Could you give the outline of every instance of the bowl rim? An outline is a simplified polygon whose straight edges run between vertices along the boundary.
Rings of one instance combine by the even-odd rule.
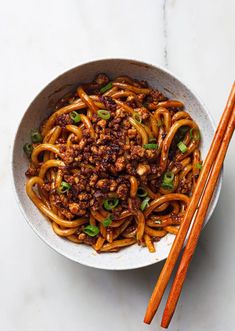
[[[163,72],[167,74],[181,83],[197,100],[201,105],[208,117],[213,129],[214,133],[216,128],[215,121],[211,113],[208,109],[204,102],[198,94],[192,89],[190,85],[180,78],[179,75],[175,75],[171,70],[160,65],[147,62],[141,60],[126,58],[114,58],[100,58],[98,59],[80,63],[80,64],[65,71],[55,77],[38,92],[31,101],[26,108],[24,112],[18,121],[13,134],[13,140],[11,144],[10,154],[11,172],[11,183],[14,193],[15,198],[18,206],[27,223],[34,232],[49,248],[72,261],[90,267],[97,269],[103,270],[118,271],[133,270],[146,267],[165,260],[167,257],[157,260],[150,261],[140,266],[130,266],[132,267],[124,266],[115,268],[115,266],[106,267],[100,266],[95,265],[85,261],[79,261],[70,255],[62,249],[52,244],[49,239],[45,238],[34,226],[26,214],[23,207],[16,189],[15,179],[14,172],[14,154],[16,142],[16,138],[18,134],[21,125],[28,110],[31,106],[35,99],[52,83],[64,75],[69,73],[82,66],[88,65],[94,63],[109,61],[121,61],[132,62],[141,65],[147,66],[154,69],[158,69]],[[223,178],[223,168],[222,168],[219,179],[218,178],[216,193],[213,199],[210,210],[206,217],[203,227],[204,228],[207,224],[213,213],[217,205],[221,191]],[[185,240],[184,247],[186,243]]]

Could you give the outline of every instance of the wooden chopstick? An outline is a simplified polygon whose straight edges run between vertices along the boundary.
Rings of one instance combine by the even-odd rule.
[[[217,181],[220,173],[227,150],[230,141],[234,131],[235,127],[235,106],[233,112],[229,121],[228,126],[221,144],[221,146],[214,164],[208,180],[207,185],[205,190],[194,222],[180,263],[166,304],[162,319],[161,326],[167,328],[170,322],[175,310],[183,285],[184,281],[186,277],[189,266],[197,245],[207,211],[216,186]]]
[[[196,210],[207,180],[207,178],[219,150],[221,142],[223,138],[231,115],[233,110],[233,106],[235,102],[235,83],[234,83],[227,102],[225,109],[221,118],[217,129],[214,136],[210,149],[208,153],[201,172],[192,198],[187,208],[182,224],[179,229],[179,231],[174,241],[167,259],[164,265],[154,289],[147,308],[144,320],[145,323],[150,324],[160,303],[165,290],[182,248],[189,228],[194,214]]]

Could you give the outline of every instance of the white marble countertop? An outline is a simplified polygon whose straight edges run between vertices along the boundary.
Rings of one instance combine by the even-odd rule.
[[[221,114],[230,88],[235,77],[235,2],[231,0],[165,0],[127,1],[96,0],[12,1],[1,1],[0,22],[1,60],[0,133],[1,148],[0,167],[1,238],[0,243],[0,331],[62,331],[67,330],[104,331],[132,331],[159,330],[159,314],[150,326],[144,325],[142,321],[147,303],[156,278],[163,264],[159,264],[143,269],[127,272],[114,272],[95,270],[72,262],[54,252],[38,239],[25,222],[16,204],[11,186],[10,161],[10,147],[17,124],[29,103],[41,88],[60,73],[80,63],[99,58],[112,57],[122,57],[133,58],[164,66],[183,78],[203,99],[217,122]],[[235,231],[234,217],[235,213],[234,195],[235,169],[235,142],[233,138],[225,164],[224,181],[220,200],[211,220],[203,233],[176,312],[170,330],[175,331],[234,331],[235,293],[235,263],[234,259],[235,243],[233,235]]]

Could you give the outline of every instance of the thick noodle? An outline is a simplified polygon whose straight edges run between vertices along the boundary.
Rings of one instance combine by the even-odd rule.
[[[26,173],[29,178],[26,184],[26,191],[30,199],[51,223],[52,228],[56,235],[65,238],[75,244],[87,244],[98,252],[116,252],[125,247],[136,244],[147,247],[150,253],[157,252],[154,242],[169,234],[177,234],[198,178],[202,164],[199,146],[200,142],[199,128],[181,101],[168,99],[159,91],[153,89],[144,82],[123,75],[111,80],[104,74],[99,74],[93,82],[78,86],[75,92],[59,101],[53,114],[41,124],[40,134],[42,138],[40,142],[33,144],[29,168]]]

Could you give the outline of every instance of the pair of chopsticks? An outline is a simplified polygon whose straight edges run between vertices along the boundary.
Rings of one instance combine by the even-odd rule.
[[[174,280],[167,300],[161,323],[162,327],[166,328],[168,327],[175,310],[187,273],[192,257],[195,251],[209,205],[221,170],[228,146],[235,128],[235,81],[231,91],[225,108],[216,131],[208,153],[201,172],[194,192],[191,200],[186,210],[186,212],[178,233],[174,241],[167,259],[156,284],[149,302],[144,320],[145,323],[150,324],[158,308],[165,290],[177,261],[182,248],[194,215],[195,217],[189,236],[187,243],[185,248]]]

